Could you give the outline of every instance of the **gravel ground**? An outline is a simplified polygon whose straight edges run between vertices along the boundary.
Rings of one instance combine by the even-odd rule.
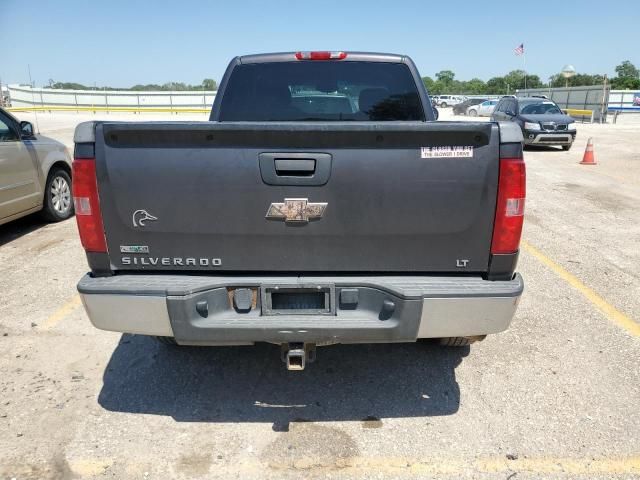
[[[518,269],[525,278],[526,291],[511,329],[466,349],[446,349],[420,344],[337,346],[320,349],[317,361],[300,374],[284,371],[275,346],[170,349],[144,337],[103,332],[91,327],[76,296],[75,284],[87,268],[73,219],[59,224],[42,224],[35,215],[0,227],[0,479],[119,478],[161,479],[170,478],[470,478],[533,479],[544,478],[640,478],[640,336],[640,278],[636,270],[640,259],[640,122],[623,118],[618,125],[579,125],[577,142],[569,153],[552,148],[526,150],[528,196],[523,249]],[[69,114],[39,114],[40,132],[72,145],[73,125],[91,116]],[[588,137],[594,138],[598,166],[578,166]],[[109,115],[119,119],[140,119],[137,115]],[[205,119],[198,115],[178,119]],[[453,118],[444,110],[442,119]]]

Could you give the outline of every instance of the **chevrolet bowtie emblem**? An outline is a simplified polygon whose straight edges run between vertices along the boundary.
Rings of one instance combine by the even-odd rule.
[[[283,219],[287,222],[297,223],[302,222],[307,222],[312,219],[321,218],[323,215],[328,203],[311,203],[305,198],[285,198],[284,203],[271,203],[271,204],[266,214],[266,218],[273,219]]]

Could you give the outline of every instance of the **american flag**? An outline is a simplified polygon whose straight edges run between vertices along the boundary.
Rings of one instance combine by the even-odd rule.
[[[515,51],[515,55],[519,56],[524,54],[524,44],[520,44],[514,51]]]

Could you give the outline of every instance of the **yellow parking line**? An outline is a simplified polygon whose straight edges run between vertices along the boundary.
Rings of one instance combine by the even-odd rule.
[[[574,475],[613,475],[640,473],[640,456],[606,458],[526,457],[511,460],[503,456],[497,457],[485,457],[467,461],[453,458],[429,459],[421,459],[401,457],[382,457],[378,458],[364,457],[358,457],[338,460],[338,465],[344,472],[365,474],[373,471],[390,474],[401,474],[406,471],[416,474],[458,476],[466,472],[485,473],[504,473],[515,472],[537,474],[537,475],[559,473]],[[287,467],[299,468],[305,465],[304,459],[300,462],[295,462]]]
[[[62,320],[79,306],[81,302],[79,295],[75,295],[74,297],[57,310],[44,321],[40,327],[40,328],[44,330],[48,330],[53,328]]]
[[[263,463],[255,460],[243,461],[230,465],[221,465],[217,467],[218,472],[239,475],[269,471],[273,472],[304,471],[309,473],[338,471],[344,474],[363,476],[375,473],[385,475],[404,475],[408,473],[426,475],[452,476],[456,477],[466,473],[527,473],[537,475],[554,474],[583,475],[627,475],[640,473],[640,456],[606,458],[530,457],[518,458],[511,460],[505,457],[487,457],[467,460],[452,458],[448,458],[372,457],[357,456],[348,458],[340,458],[319,463],[317,457],[301,457],[284,463],[272,462]],[[111,458],[84,458],[69,461],[70,470],[83,478],[102,474],[115,463]],[[149,459],[147,463],[138,461],[131,463],[120,459],[122,467],[130,471],[145,468],[152,464],[158,465],[158,460]],[[163,469],[172,467],[172,460],[164,459]]]
[[[594,475],[598,474],[613,475],[640,473],[640,456],[635,457],[617,458],[583,459],[561,458],[526,458],[511,460],[506,458],[488,459],[476,462],[479,471],[493,473],[512,471],[518,472],[538,474],[561,473],[573,475]]]
[[[579,279],[549,258],[537,249],[525,241],[521,241],[523,249],[548,267],[569,284],[578,291],[595,306],[610,320],[634,336],[640,336],[640,324],[634,321],[606,301],[592,289],[584,284]]]
[[[70,461],[69,464],[70,469],[73,474],[80,476],[80,478],[84,478],[101,475],[105,473],[105,471],[113,465],[113,460],[109,459],[93,459],[79,459]]]

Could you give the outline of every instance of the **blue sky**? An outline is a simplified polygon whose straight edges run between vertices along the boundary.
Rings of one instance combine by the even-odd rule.
[[[522,59],[513,54],[514,47],[525,43],[527,70],[546,79],[570,62],[580,72],[613,74],[616,65],[627,59],[640,67],[640,36],[637,25],[637,0],[614,2],[564,0],[548,3],[498,0],[482,2],[445,1],[325,1],[321,2],[245,1],[216,2],[212,1],[60,0],[0,0],[0,77],[4,83],[28,83],[27,63],[37,85],[47,84],[48,79],[124,87],[139,83],[161,83],[172,81],[199,83],[207,76],[219,81],[229,60],[236,55],[273,51],[316,50],[376,51],[407,54],[413,58],[423,76],[445,69],[454,70],[458,79],[489,78],[522,67]]]

